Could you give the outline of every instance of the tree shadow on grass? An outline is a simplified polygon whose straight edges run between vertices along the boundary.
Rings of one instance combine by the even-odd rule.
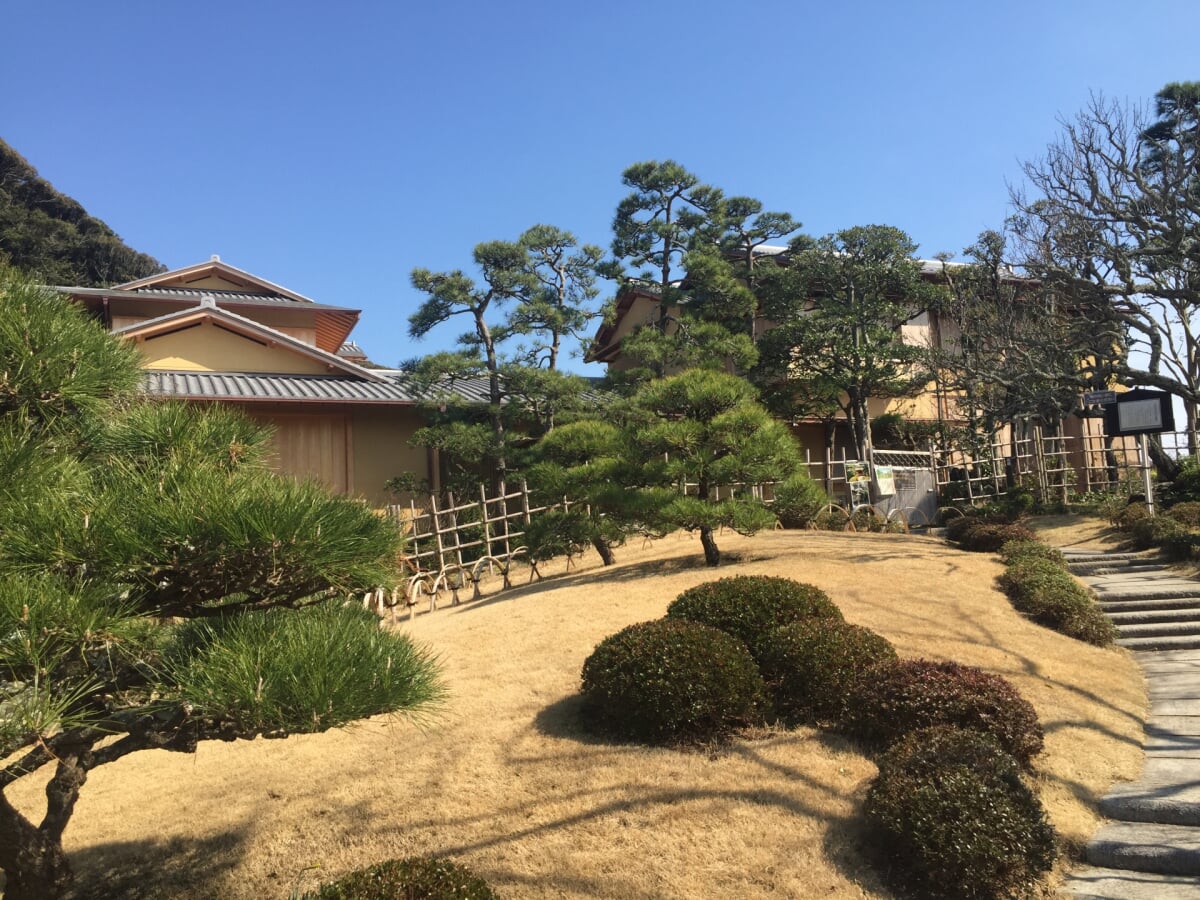
[[[70,860],[76,875],[76,897],[80,900],[110,900],[117,897],[126,900],[145,900],[174,896],[182,892],[199,888],[211,890],[222,875],[234,869],[240,862],[247,836],[245,827],[240,827],[202,838],[176,837],[159,840],[133,841],[96,844],[70,852]]]

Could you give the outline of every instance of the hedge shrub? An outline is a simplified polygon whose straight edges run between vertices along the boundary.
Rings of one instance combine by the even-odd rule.
[[[1200,501],[1185,501],[1177,504],[1166,510],[1164,514],[1185,526],[1192,528],[1200,528]]]
[[[776,629],[767,636],[760,650],[759,665],[776,713],[788,722],[815,723],[839,721],[845,714],[850,692],[865,672],[878,663],[897,659],[896,651],[887,639],[867,628],[828,618],[808,618]]]
[[[1114,525],[1124,530],[1128,530],[1137,522],[1149,518],[1151,514],[1148,508],[1144,503],[1136,502],[1129,502],[1125,507],[1116,513],[1112,520]]]
[[[1036,541],[1036,535],[1026,527],[1014,524],[979,522],[962,529],[956,539],[961,549],[973,552],[997,552],[1009,541]]]
[[[1165,555],[1169,560],[1179,562],[1194,560],[1200,556],[1200,534],[1192,532],[1186,532],[1167,537],[1161,545]]]
[[[487,883],[468,868],[443,859],[431,858],[408,858],[388,861],[356,871],[305,895],[305,900],[494,900],[497,896]]]
[[[1026,765],[1043,748],[1043,732],[1034,709],[1005,678],[953,662],[937,662],[921,659],[907,659],[878,665],[858,682],[851,694],[845,725],[850,732],[871,745],[887,746],[914,730],[940,725],[974,729],[992,734],[1006,751]]]
[[[757,666],[745,645],[737,638],[715,627],[681,618],[670,618],[632,625],[602,641],[584,663],[582,673],[583,718],[592,730],[612,737],[652,744],[669,744],[712,741],[727,736],[734,728],[759,720],[764,687]]]
[[[914,732],[887,752],[879,761],[879,775],[869,790],[865,804],[866,818],[882,837],[879,843],[890,860],[889,874],[896,885],[922,897],[978,900],[1027,896],[1043,874],[1049,871],[1055,859],[1055,836],[1039,800],[1022,780],[1018,765],[989,734],[940,726]]]
[[[1025,556],[1012,562],[1000,579],[1001,586],[1016,608],[1035,622],[1080,640],[1099,646],[1107,646],[1115,640],[1116,629],[1097,605],[1091,592],[1071,576],[1064,567],[1049,559]]]
[[[1045,559],[1065,568],[1066,561],[1064,556],[1060,550],[1038,540],[1026,540],[1020,539],[1006,542],[999,550],[1000,555],[1004,562],[1010,564],[1020,560],[1031,558]]]
[[[1139,549],[1152,549],[1163,545],[1170,539],[1187,533],[1186,527],[1174,519],[1164,516],[1149,516],[1134,522],[1129,528],[1134,545]]]
[[[776,628],[804,618],[814,617],[842,620],[842,613],[825,592],[815,586],[780,577],[766,576],[735,576],[704,583],[684,591],[668,607],[667,616],[706,624],[720,629],[743,641],[757,659],[759,646],[768,634]]]

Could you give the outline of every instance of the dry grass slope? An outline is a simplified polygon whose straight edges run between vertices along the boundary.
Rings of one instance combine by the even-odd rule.
[[[595,559],[550,580],[402,624],[441,653],[454,698],[442,716],[423,730],[404,722],[372,721],[350,731],[267,742],[203,745],[195,756],[144,752],[93,773],[65,839],[82,880],[98,897],[275,898],[377,860],[415,854],[444,854],[472,867],[509,898],[888,897],[864,860],[858,810],[875,766],[849,743],[811,730],[755,734],[714,755],[607,745],[580,735],[573,717],[580,665],[598,640],[629,623],[659,617],[679,591],[722,574],[778,574],[818,584],[842,607],[848,620],[881,631],[903,655],[956,660],[1007,676],[1037,708],[1047,734],[1047,751],[1038,761],[1041,794],[1057,829],[1071,842],[1083,842],[1098,823],[1093,804],[1113,781],[1137,777],[1146,698],[1140,674],[1126,652],[1087,646],[1022,620],[994,585],[1002,566],[991,556],[962,553],[933,538],[776,532],[749,539],[721,536],[732,563],[715,573],[703,567],[695,540],[674,536],[646,548],[624,547],[617,567],[604,571]],[[36,785],[28,785],[23,800],[32,807],[40,801]]]

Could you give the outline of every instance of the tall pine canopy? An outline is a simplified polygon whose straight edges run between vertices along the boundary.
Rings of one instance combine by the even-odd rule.
[[[160,262],[127,246],[104,222],[89,215],[78,202],[56,190],[12,147],[0,139],[0,261],[26,272],[42,283],[92,287],[99,287],[131,281],[166,270]]]

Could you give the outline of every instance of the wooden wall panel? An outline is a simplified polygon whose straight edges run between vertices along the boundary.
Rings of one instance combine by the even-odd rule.
[[[280,470],[299,477],[316,477],[337,493],[349,494],[352,483],[349,416],[342,414],[314,415],[269,414],[260,417],[276,427],[274,445],[276,464]]]

